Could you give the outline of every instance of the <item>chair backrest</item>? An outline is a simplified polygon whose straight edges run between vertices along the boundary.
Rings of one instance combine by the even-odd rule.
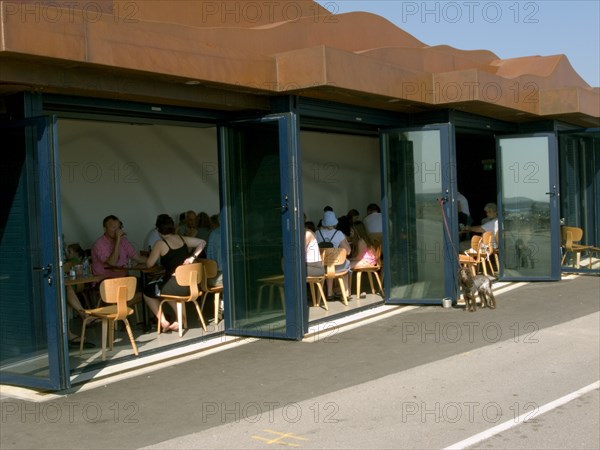
[[[476,255],[475,256],[471,255],[476,261],[479,261],[481,254],[481,244],[483,240],[482,236],[480,235],[474,235],[471,239],[471,249],[475,251]]]
[[[579,242],[583,237],[583,232],[582,228],[566,226],[561,226],[561,237],[563,244],[567,249],[571,249],[574,242]]]
[[[109,304],[113,303],[117,303],[117,317],[114,319],[118,320],[127,317],[128,310],[127,301],[131,300],[134,296],[136,291],[137,281],[136,277],[122,277],[118,278],[109,278],[102,281],[99,288],[101,297],[104,302]]]
[[[207,279],[216,277],[218,273],[218,266],[216,261],[211,259],[201,258],[196,260],[198,263],[202,264],[203,268],[203,273],[201,279],[201,288],[205,291],[209,289]]]
[[[483,233],[482,238],[482,244],[486,247],[486,251],[488,251],[488,252],[492,250],[492,241],[493,233],[492,231],[488,231]]]
[[[213,278],[217,276],[218,272],[218,268],[216,260],[202,258],[196,260],[197,262],[202,264],[204,272],[205,278]]]
[[[326,276],[331,277],[335,275],[335,266],[345,263],[347,251],[343,248],[325,248],[322,254],[322,260],[325,267]]]
[[[176,282],[181,286],[190,286],[190,296],[189,300],[196,300],[200,294],[199,288],[198,286],[202,280],[203,274],[203,267],[202,263],[195,263],[191,264],[184,264],[177,267],[175,273]]]

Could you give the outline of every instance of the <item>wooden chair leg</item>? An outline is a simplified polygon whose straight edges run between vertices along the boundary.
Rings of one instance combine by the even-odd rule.
[[[127,319],[125,319],[127,318],[123,319],[127,333],[129,337],[135,355],[138,356],[138,349],[134,339],[132,331],[129,323]]]
[[[82,330],[80,340],[80,346],[79,355],[82,355],[84,345],[86,328],[87,322],[92,318],[91,316],[87,316],[83,321]]]
[[[197,302],[198,301],[193,301],[194,304],[196,308],[201,325],[205,333],[207,331],[206,326],[201,309]]]
[[[373,273],[371,272],[367,272],[368,277],[371,289],[371,293],[374,294],[375,294],[375,290],[373,280]],[[360,291],[358,294],[358,298],[360,298]]]
[[[180,338],[182,337],[183,333],[184,323],[185,319],[183,315],[183,303],[181,302],[177,302],[177,315],[179,323],[179,328],[178,333]]]
[[[220,297],[220,293],[215,291],[214,296],[214,312],[215,316],[214,317],[214,321],[215,325],[218,325],[219,321],[219,315]]]
[[[310,281],[309,285],[311,293],[312,303],[313,303],[313,307],[315,307],[318,305],[316,295],[315,283],[311,282]]]
[[[323,287],[322,283],[317,283],[317,285],[321,298],[322,298],[325,310],[329,311],[328,310],[328,306],[325,293]],[[320,305],[320,302],[319,303]]]
[[[102,319],[102,336],[101,340],[102,352],[102,360],[104,361],[106,358],[106,350],[107,338],[109,322],[107,319]]]
[[[377,281],[380,291],[380,292],[382,296],[384,295],[383,292],[384,292],[383,289],[382,281],[380,277],[378,272],[374,272],[375,277]]]
[[[342,278],[338,278],[342,294],[343,301],[344,305],[348,305],[347,295],[346,290],[346,286],[345,288],[344,282]]]
[[[160,335],[161,333],[162,325],[161,320],[163,312],[162,311],[163,302],[162,300],[159,304],[158,313],[158,320],[157,331],[157,335]]]
[[[361,283],[362,271],[357,271],[356,274],[356,296],[358,300],[360,298],[361,288]]]
[[[112,320],[108,320],[108,331],[109,347],[111,351],[113,350],[114,338],[114,334],[115,328],[117,324],[117,321]]]

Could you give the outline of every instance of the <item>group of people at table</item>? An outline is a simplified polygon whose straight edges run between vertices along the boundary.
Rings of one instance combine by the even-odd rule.
[[[377,246],[381,244],[380,239],[382,231],[382,217],[380,207],[376,204],[368,204],[367,209],[367,215],[361,219],[360,214],[356,209],[352,209],[344,216],[338,218],[330,205],[324,208],[323,216],[318,226],[311,222],[305,221],[305,237],[307,276],[322,276],[325,270],[322,259],[321,251],[323,247],[343,248],[346,252],[347,257],[344,262],[335,266],[336,272],[346,272],[350,269],[378,266]],[[327,278],[326,283],[328,300],[332,299],[339,295],[333,292],[333,278]],[[347,298],[351,298],[349,276],[347,272],[342,278],[346,291]],[[379,243],[373,238],[379,236]]]
[[[191,264],[202,255],[217,262],[218,272],[217,276],[208,280],[209,285],[222,285],[222,270],[220,226],[214,224],[218,217],[213,217],[213,224],[205,240],[190,232],[194,228],[191,220],[182,224],[181,230],[176,226],[172,217],[167,214],[159,214],[156,220],[155,227],[149,234],[147,239],[149,251],[144,254],[138,252],[126,236],[122,223],[118,217],[110,215],[103,219],[103,228],[104,232],[93,244],[91,250],[91,268],[94,276],[99,279],[125,277],[133,267],[141,269],[156,267],[159,262],[165,273],[158,283],[150,284],[141,293],[137,293],[134,302],[139,301],[140,295],[158,320],[158,326],[162,327],[163,332],[178,331],[180,325],[175,321],[170,322],[164,314],[158,315],[161,294],[178,295],[189,295],[189,288],[178,285],[173,275],[177,267],[183,264]],[[66,288],[67,304],[83,318],[87,315],[73,287],[69,285]],[[86,258],[80,246],[71,244],[67,249],[67,261]],[[69,342],[74,346],[79,346],[79,336],[69,330]],[[169,303],[174,311],[176,317],[176,306]],[[193,217],[188,211],[187,217]],[[92,345],[85,343],[87,348]]]
[[[158,284],[149,285],[140,295],[156,317],[164,332],[178,331],[180,325],[175,321],[170,322],[164,314],[158,315],[161,294],[184,295],[189,294],[189,288],[178,285],[173,275],[179,265],[193,263],[201,254],[217,262],[218,276],[207,281],[213,286],[222,284],[221,234],[217,215],[200,219],[192,210],[180,215],[180,225],[176,226],[171,216],[164,214],[157,215],[155,227],[148,235],[144,244],[148,251],[143,254],[137,251],[127,238],[121,220],[112,214],[103,219],[103,234],[94,243],[91,250],[91,266],[93,274],[100,279],[126,276],[133,262],[140,268],[153,268],[160,262],[165,274]],[[326,206],[318,226],[305,220],[305,243],[307,276],[322,276],[325,272],[321,252],[324,241],[328,247],[345,249],[348,259],[335,267],[337,273],[356,268],[372,267],[377,265],[377,245],[381,245],[382,215],[379,206],[373,203],[367,206],[367,213],[362,220],[357,209],[351,209],[345,216],[337,217],[332,207]],[[470,214],[467,200],[459,194],[459,222],[464,224],[463,232],[497,231],[497,213],[495,204],[489,203],[484,208],[489,220],[481,226],[472,226],[469,220]],[[66,285],[67,303],[82,319],[87,316],[73,287]],[[71,244],[67,249],[67,261],[80,261],[86,256],[78,244]],[[333,289],[333,279],[327,278],[327,299],[334,299],[337,295]],[[347,297],[351,299],[350,282],[347,273],[343,278]],[[78,347],[79,336],[69,330],[69,342]],[[375,241],[374,236],[379,236],[379,242]],[[85,343],[88,347],[94,344]]]

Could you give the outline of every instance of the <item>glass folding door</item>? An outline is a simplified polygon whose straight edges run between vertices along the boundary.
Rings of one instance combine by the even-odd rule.
[[[41,117],[19,121],[0,122],[0,131],[2,138],[2,161],[3,173],[0,179],[2,195],[2,206],[0,210],[0,311],[0,382],[25,386],[53,389],[67,388],[69,384],[68,375],[69,371],[66,340],[64,336],[64,309],[61,303],[61,277],[59,265],[60,234],[57,211],[58,207],[56,149],[56,118]]]
[[[570,252],[565,252],[562,271],[600,273],[600,199],[600,129],[586,129],[559,133],[560,182],[561,190],[560,211],[561,225],[580,228],[582,233],[582,239],[576,243],[589,249],[580,253],[581,263],[577,268],[576,256]]]
[[[456,293],[457,249],[452,244],[450,238],[456,212],[453,199],[456,191],[455,181],[455,167],[452,162],[451,125],[434,125],[422,128],[405,130],[388,130],[382,133],[382,138],[384,229],[384,260],[386,299],[387,303],[440,303],[444,297],[454,297]]]
[[[541,133],[532,135],[505,136],[497,138],[497,151],[499,172],[498,195],[500,274],[500,280],[560,280],[559,235],[559,195],[556,139],[554,133]]]
[[[293,182],[297,177],[295,134],[296,130],[295,116],[291,114],[279,114],[258,119],[230,123],[221,129],[220,135],[222,168],[222,212],[226,263],[225,296],[227,302],[226,333],[237,335],[296,339],[300,339],[305,331],[307,313],[303,259],[303,222],[300,217],[299,189]]]

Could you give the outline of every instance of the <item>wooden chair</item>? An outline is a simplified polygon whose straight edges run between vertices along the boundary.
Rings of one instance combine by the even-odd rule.
[[[482,251],[482,255],[486,261],[489,265],[492,276],[493,275],[499,272],[499,261],[498,252],[497,248],[493,248],[492,241],[493,232],[489,231],[482,234],[482,243],[485,248],[485,252]],[[495,270],[492,261],[492,256],[495,261],[496,268]]]
[[[478,271],[478,267],[481,266],[485,275],[487,275],[487,269],[485,263],[485,261],[482,257],[481,250],[482,236],[478,235],[474,235],[471,240],[471,248],[463,253],[459,255],[459,263],[461,267],[465,267],[470,268],[473,275],[476,275]]]
[[[373,275],[376,279],[379,287],[379,289],[383,297],[383,288],[381,279],[379,273],[381,270],[381,246],[380,242],[376,242],[375,247],[375,255],[377,263],[375,266],[367,267],[356,267],[352,269],[352,272],[356,274],[356,295],[358,300],[360,298],[361,290],[361,281],[362,273],[366,273],[368,276],[372,294],[376,293],[374,284],[373,279]]]
[[[198,304],[197,299],[202,293],[199,288],[200,283],[203,275],[203,265],[200,263],[195,263],[191,264],[185,264],[178,266],[174,274],[177,284],[181,286],[188,286],[190,290],[190,294],[186,296],[181,296],[162,294],[158,312],[158,317],[162,317],[162,307],[165,302],[173,301],[177,303],[177,318],[179,325],[179,337],[182,337],[184,328],[187,328],[187,321],[184,309],[185,303],[192,302],[195,306],[202,328],[206,333],[206,327],[202,312]],[[161,327],[159,322],[158,329],[158,336],[161,332]]]
[[[325,275],[317,276],[307,276],[306,280],[310,287],[313,304],[314,307],[319,306],[322,299],[325,310],[328,310],[328,306],[325,294],[323,288],[323,284],[325,279]],[[315,290],[315,286],[318,290],[318,299],[317,296],[317,291]]]
[[[127,317],[135,312],[126,303],[135,296],[137,280],[135,277],[104,279],[100,285],[100,295],[103,301],[110,305],[93,309],[85,309],[87,316],[83,322],[82,331],[80,341],[80,356],[82,352],[84,344],[86,327],[88,321],[98,318],[102,320],[102,360],[106,360],[106,353],[107,333],[110,344],[110,350],[113,350],[114,332],[114,322],[119,320],[123,321],[135,355],[138,356],[138,350]]]
[[[217,262],[214,260],[201,258],[196,260],[203,265],[203,275],[201,280],[200,287],[204,294],[202,298],[201,309],[204,309],[205,302],[209,294],[214,294],[214,322],[216,326],[219,322],[219,316],[220,296],[224,289],[223,285],[209,286],[208,279],[215,278],[218,274],[218,269]]]
[[[342,248],[324,248],[322,254],[322,258],[325,269],[325,280],[329,279],[338,280],[340,285],[344,305],[348,305],[346,289],[343,278],[349,273],[349,269],[338,272],[337,273],[334,266],[343,264],[346,260],[346,250]]]
[[[580,268],[580,256],[582,252],[589,252],[594,248],[591,246],[577,244],[583,238],[583,230],[577,227],[561,226],[561,238],[562,242],[561,245],[563,252],[563,256],[560,264],[563,265],[568,253],[576,256],[576,265],[573,267]],[[590,269],[591,267],[591,253],[590,255]]]

